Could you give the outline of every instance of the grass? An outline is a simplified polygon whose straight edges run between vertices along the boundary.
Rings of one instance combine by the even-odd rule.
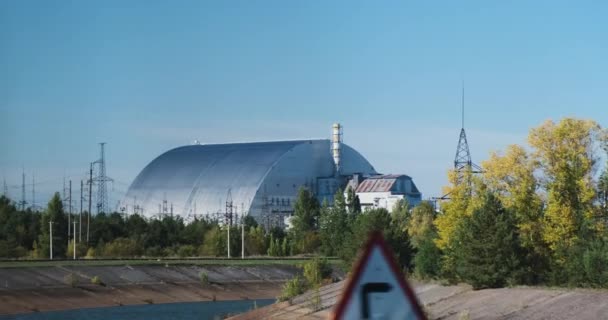
[[[163,259],[136,259],[132,260],[128,259],[104,260],[36,260],[0,261],[0,268],[46,267],[69,266],[118,266],[129,265],[133,266],[142,265],[158,265],[165,266],[188,265],[247,266],[278,265],[293,265],[298,266],[310,260],[305,258],[299,259],[271,259],[263,258],[239,259],[202,259],[171,259],[167,260]],[[340,259],[328,259],[329,264],[340,264]]]

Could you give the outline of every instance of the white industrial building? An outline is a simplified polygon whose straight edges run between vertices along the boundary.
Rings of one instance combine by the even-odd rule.
[[[362,210],[378,208],[384,208],[391,211],[400,200],[405,199],[409,202],[410,206],[415,206],[419,204],[422,196],[413,181],[408,175],[400,174],[392,174],[388,175],[376,175],[367,177],[356,175],[349,181],[348,186],[354,190],[360,201]]]

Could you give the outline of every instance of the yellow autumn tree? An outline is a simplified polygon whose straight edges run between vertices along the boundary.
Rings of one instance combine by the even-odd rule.
[[[491,153],[490,158],[482,163],[483,179],[488,188],[499,198],[504,207],[514,213],[522,246],[533,250],[539,253],[545,248],[542,237],[542,201],[537,192],[538,182],[534,174],[537,164],[521,145],[509,145],[503,155],[496,152]]]
[[[449,200],[441,203],[441,212],[435,220],[435,226],[437,227],[438,235],[436,242],[437,247],[443,250],[447,249],[450,245],[455,231],[462,218],[472,213],[471,203],[472,187],[471,179],[473,174],[470,170],[463,173],[462,180],[462,184],[459,180],[458,173],[452,170],[448,174],[449,186],[443,188],[443,192],[449,196]]]
[[[534,148],[533,154],[542,172],[541,181],[546,194],[546,207],[544,215],[544,227],[542,231],[543,238],[553,251],[568,248],[575,244],[586,227],[593,223],[593,201],[595,194],[592,178],[597,156],[594,152],[594,148],[598,145],[602,130],[595,121],[566,118],[559,122],[547,121],[540,126],[531,130],[528,140],[530,145]]]

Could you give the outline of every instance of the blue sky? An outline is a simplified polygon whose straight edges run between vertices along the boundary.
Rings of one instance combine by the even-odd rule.
[[[39,205],[61,188],[64,175],[76,185],[98,154],[97,142],[106,141],[108,174],[114,178],[113,204],[147,162],[170,148],[198,140],[207,143],[329,137],[331,123],[339,121],[345,126],[345,142],[361,151],[380,172],[411,174],[426,198],[439,194],[454,157],[459,131],[461,82],[466,81],[466,127],[475,163],[483,161],[491,150],[499,150],[512,143],[523,143],[529,129],[545,120],[571,116],[593,119],[608,126],[608,2],[599,1],[251,1],[1,1],[0,8],[0,173],[7,181],[12,197],[20,195],[21,167],[25,168],[28,184],[35,173]]]

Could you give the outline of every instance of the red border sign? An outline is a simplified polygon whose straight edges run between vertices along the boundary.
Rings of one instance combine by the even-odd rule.
[[[375,246],[379,247],[384,258],[388,263],[401,288],[409,300],[413,310],[418,319],[425,320],[426,317],[413,290],[405,280],[405,278],[394,260],[394,256],[391,250],[386,243],[381,232],[373,232],[370,236],[362,255],[359,259],[355,268],[351,276],[348,281],[346,288],[331,318],[335,320],[343,318],[347,305],[351,299],[356,286],[370,258],[372,251]]]

